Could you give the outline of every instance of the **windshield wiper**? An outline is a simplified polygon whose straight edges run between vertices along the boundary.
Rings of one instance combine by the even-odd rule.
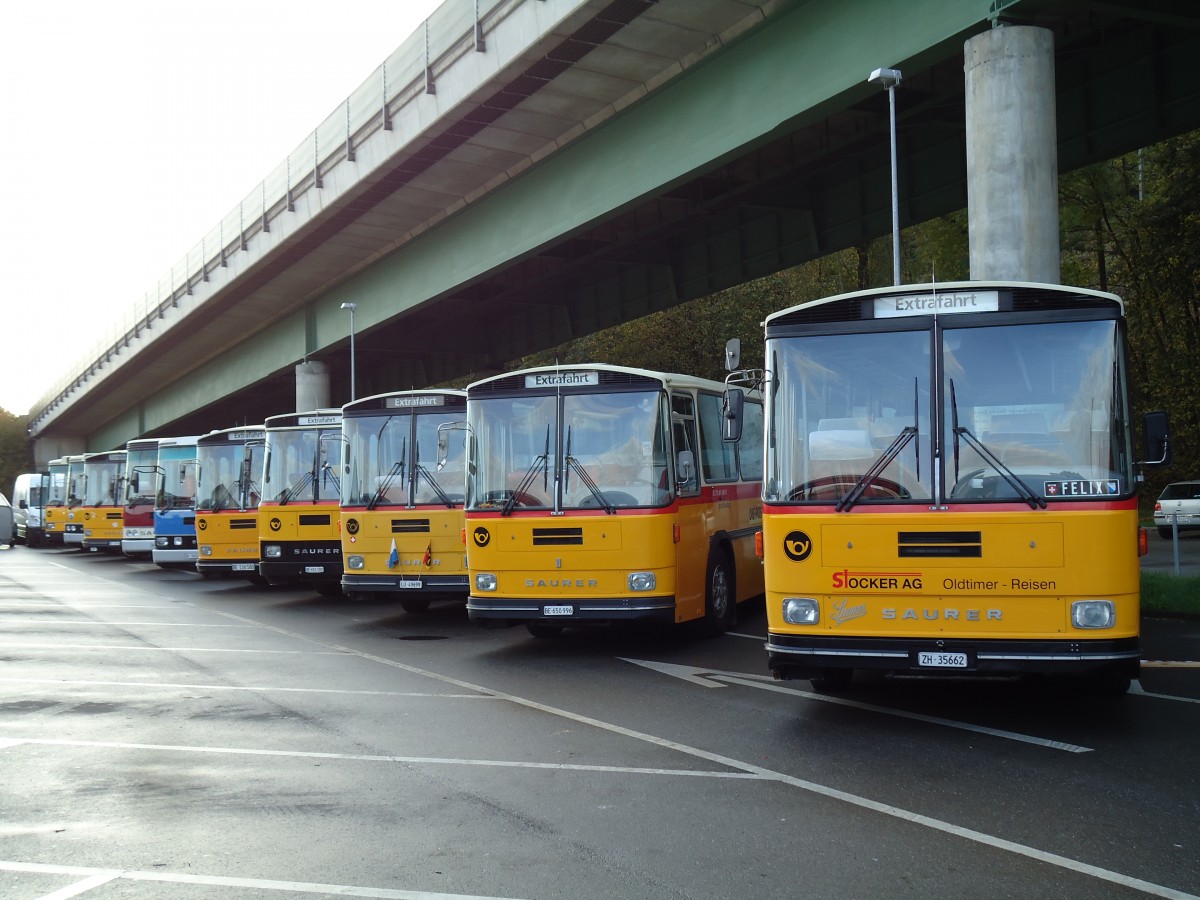
[[[544,483],[543,490],[548,490],[548,475],[549,441],[550,427],[547,423],[545,448],[543,453],[535,458],[516,489],[507,500],[501,512],[502,516],[509,516],[515,507],[518,499],[532,483],[536,475],[538,465],[542,466]]]
[[[287,488],[282,492],[280,500],[280,505],[287,505],[291,499],[298,495],[306,488],[313,484],[315,479],[312,471],[305,471],[295,484]]]
[[[413,465],[414,473],[418,479],[423,476],[440,501],[449,508],[454,508],[454,503],[429,471],[419,460],[419,442],[414,441],[414,458]],[[415,501],[416,489],[416,484],[410,498],[410,506]]]
[[[367,510],[374,510],[378,505],[386,494],[397,475],[404,470],[404,460],[394,463],[384,479],[377,488],[374,494],[367,505]]]
[[[569,488],[569,473],[573,468],[594,497],[607,514],[615,514],[617,508],[607,500],[598,486],[575,457],[571,453],[571,429],[569,426],[564,459],[567,465],[567,479],[564,489]]]
[[[966,427],[958,425],[956,398],[953,379],[951,379],[952,432],[954,437],[955,467],[955,481],[958,481],[959,449],[958,440],[960,436],[991,466],[1001,475],[1019,497],[1033,509],[1048,507],[1045,499],[1033,491],[1012,469],[1007,466]]]
[[[907,444],[911,440],[917,435],[918,431],[915,426],[905,426],[893,440],[880,457],[855,483],[847,493],[836,503],[835,510],[839,512],[848,511],[856,504],[868,487],[874,480],[899,454]]]

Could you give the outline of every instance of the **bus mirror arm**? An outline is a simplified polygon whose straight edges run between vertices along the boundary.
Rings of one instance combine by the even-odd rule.
[[[1169,434],[1169,415],[1164,411],[1157,411],[1144,414],[1143,426],[1145,454],[1148,458],[1158,452],[1158,458],[1140,461],[1137,465],[1160,466],[1167,466],[1171,465],[1172,449]]]
[[[723,393],[722,404],[722,441],[733,444],[741,439],[743,419],[744,393],[740,388],[729,388]]]

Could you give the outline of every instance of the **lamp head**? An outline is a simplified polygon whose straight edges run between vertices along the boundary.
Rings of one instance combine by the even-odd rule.
[[[898,85],[902,80],[902,74],[900,70],[889,68],[878,68],[873,70],[867,80],[870,83],[879,84],[885,87],[892,87]]]
[[[349,310],[352,312],[356,310],[356,303],[352,302],[342,302],[340,308],[344,310]]]

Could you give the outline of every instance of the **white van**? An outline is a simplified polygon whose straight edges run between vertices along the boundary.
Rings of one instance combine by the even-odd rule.
[[[15,528],[13,520],[13,510],[6,496],[0,493],[0,546],[8,546],[15,542]]]
[[[44,519],[44,509],[47,484],[47,475],[39,473],[27,473],[18,475],[14,483],[11,501],[14,521],[15,541],[25,541],[30,547],[36,547],[45,542]]]

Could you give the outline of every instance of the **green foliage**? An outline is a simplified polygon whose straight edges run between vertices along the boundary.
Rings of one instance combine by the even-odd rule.
[[[0,492],[9,497],[17,475],[27,472],[34,471],[30,444],[27,430],[28,424],[27,417],[14,414],[0,408]]]
[[[1141,606],[1143,614],[1156,615],[1200,617],[1200,577],[1192,576],[1181,576],[1160,572],[1142,572],[1141,577]]]

